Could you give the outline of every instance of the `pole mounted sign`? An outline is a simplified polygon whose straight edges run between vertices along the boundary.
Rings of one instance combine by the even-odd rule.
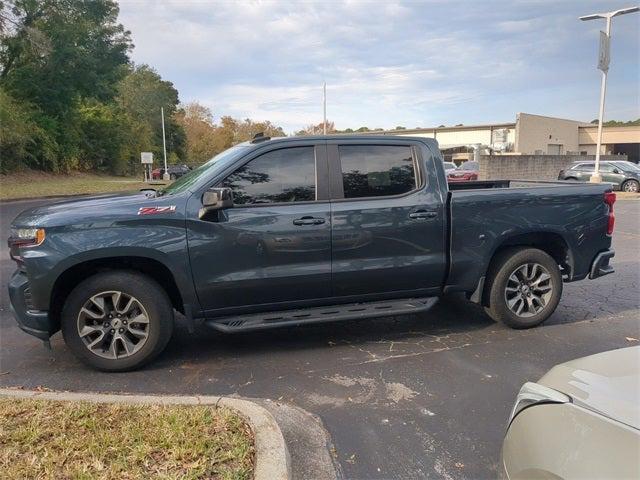
[[[141,152],[141,163],[144,164],[153,164],[153,153],[151,152]]]
[[[598,69],[604,72],[607,72],[609,68],[610,58],[610,36],[606,33],[600,30],[599,56],[598,57]]]

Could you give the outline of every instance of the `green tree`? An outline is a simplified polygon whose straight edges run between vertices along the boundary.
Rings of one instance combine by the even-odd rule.
[[[163,152],[161,108],[164,108],[166,138],[167,142],[167,154],[175,153],[178,158],[185,158],[186,137],[183,126],[179,124],[175,117],[179,103],[178,92],[171,82],[163,80],[157,72],[147,65],[141,65],[133,68],[118,86],[118,94],[116,100],[119,107],[133,123],[137,124],[139,133],[150,135],[147,139],[138,139],[138,143],[146,143],[154,154],[155,158],[163,158]],[[129,159],[130,171],[139,163],[139,152],[135,152]]]
[[[34,135],[30,154],[32,158],[23,157],[25,166],[37,165],[43,169],[58,171],[78,167],[81,156],[82,115],[79,110],[84,101],[90,99],[106,103],[114,97],[118,81],[125,75],[131,43],[128,32],[117,22],[118,5],[110,0],[75,1],[67,0],[13,0],[0,3],[2,23],[2,35],[0,39],[0,86],[21,105],[32,105],[29,116],[36,131],[43,133]]]

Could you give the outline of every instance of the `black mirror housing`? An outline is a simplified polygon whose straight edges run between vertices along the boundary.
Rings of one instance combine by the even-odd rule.
[[[208,212],[225,209],[233,207],[233,194],[231,189],[227,187],[214,187],[203,193],[202,202],[203,206],[199,213],[199,217],[203,218]]]

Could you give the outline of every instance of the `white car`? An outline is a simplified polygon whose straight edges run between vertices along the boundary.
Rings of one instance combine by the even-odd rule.
[[[510,479],[640,479],[640,347],[631,347],[593,355],[555,366],[536,383],[526,382],[521,389],[512,411],[502,449],[503,477]]]

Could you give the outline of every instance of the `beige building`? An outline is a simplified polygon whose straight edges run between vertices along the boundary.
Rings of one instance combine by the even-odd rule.
[[[518,113],[515,123],[488,124],[480,125],[426,128],[407,130],[393,130],[384,132],[385,134],[423,136],[437,139],[448,159],[463,161],[469,158],[474,148],[480,148],[482,153],[534,154],[541,155],[588,154],[593,155],[596,151],[597,126],[579,121],[522,113]],[[640,126],[616,126],[603,128],[602,154],[626,154],[628,159],[637,163],[640,161]]]

